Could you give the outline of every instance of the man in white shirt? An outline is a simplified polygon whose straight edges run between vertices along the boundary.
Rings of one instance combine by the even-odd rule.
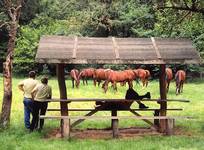
[[[33,103],[32,97],[31,93],[34,88],[38,83],[35,79],[36,74],[35,71],[30,71],[29,74],[29,78],[22,81],[18,84],[18,88],[22,91],[23,91],[24,95],[24,101],[23,99],[24,107],[24,123],[26,128],[29,129],[30,129],[30,114],[32,113]]]

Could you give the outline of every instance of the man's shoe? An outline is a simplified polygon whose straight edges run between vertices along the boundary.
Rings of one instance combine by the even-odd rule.
[[[145,104],[140,103],[142,104],[139,104],[139,108],[142,109],[146,109],[150,107],[143,105]]]

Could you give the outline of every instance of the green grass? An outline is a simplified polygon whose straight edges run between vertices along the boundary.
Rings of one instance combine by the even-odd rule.
[[[0,131],[0,150],[6,150],[19,149],[17,150],[38,149],[42,150],[45,149],[55,150],[62,149],[77,149],[90,150],[95,149],[99,150],[110,149],[114,150],[115,149],[150,149],[154,150],[159,149],[165,150],[166,149],[181,149],[179,150],[188,149],[197,150],[204,149],[204,102],[204,96],[203,92],[204,86],[204,81],[197,80],[184,84],[184,93],[178,96],[175,95],[175,83],[171,83],[168,98],[187,99],[191,100],[191,103],[185,103],[173,102],[169,103],[169,107],[183,108],[184,110],[180,112],[169,112],[168,115],[191,116],[198,118],[195,120],[176,120],[176,127],[183,130],[184,135],[177,135],[169,137],[163,136],[151,136],[137,137],[128,139],[90,140],[71,139],[70,141],[60,139],[45,139],[44,137],[46,133],[59,126],[59,121],[46,120],[43,132],[41,133],[35,132],[30,134],[24,129],[23,118],[23,94],[18,89],[16,84],[23,79],[13,78],[13,97],[11,119],[11,124],[9,129],[3,130]],[[92,81],[90,81],[88,86],[81,85],[79,89],[72,89],[70,80],[66,81],[68,97],[77,98],[124,98],[127,87],[122,87],[118,86],[118,92],[114,92],[110,87],[106,95],[101,88],[93,86]],[[149,86],[143,89],[138,85],[134,85],[134,89],[136,89],[139,94],[143,94],[150,90],[152,98],[159,98],[159,82],[155,80],[150,82]],[[110,126],[110,121],[106,120],[98,122],[89,120],[79,125],[78,128],[105,128]],[[120,120],[120,127],[141,126],[148,126],[141,121],[135,120]],[[53,89],[53,97],[59,97],[58,85],[57,80],[53,78],[49,82]],[[76,108],[87,108],[94,107],[94,103],[88,102],[82,103],[74,103],[69,107]],[[2,104],[3,88],[3,80],[0,76],[0,105]],[[154,102],[145,102],[145,104],[153,108],[159,107],[159,105]],[[59,108],[59,103],[49,103],[49,108]],[[152,115],[152,112],[143,112],[144,115]],[[119,112],[122,115],[132,115],[129,113]],[[49,114],[59,114],[59,112],[49,112]],[[102,114],[110,114],[107,112],[100,112],[99,115]],[[135,104],[131,107],[138,108],[138,104]],[[72,115],[77,115],[73,111]]]

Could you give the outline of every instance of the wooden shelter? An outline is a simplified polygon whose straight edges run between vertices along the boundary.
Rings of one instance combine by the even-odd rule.
[[[156,64],[160,65],[160,99],[166,99],[165,70],[165,64],[197,64],[202,62],[195,48],[193,48],[191,40],[185,39],[161,38],[118,38],[110,37],[106,38],[86,37],[77,37],[55,36],[43,36],[40,40],[38,49],[36,57],[36,61],[40,63],[57,64],[57,72],[60,94],[60,99],[67,99],[66,87],[65,83],[64,72],[64,64]],[[61,110],[61,116],[68,116],[68,108],[66,102],[60,102]],[[160,105],[161,112],[160,113],[161,117],[166,115],[167,102],[163,101]],[[67,126],[64,120],[61,127],[63,133],[66,134],[66,130]],[[165,122],[161,120],[160,125],[161,131],[165,129]]]

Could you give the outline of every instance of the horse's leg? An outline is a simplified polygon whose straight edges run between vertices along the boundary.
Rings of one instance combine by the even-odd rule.
[[[115,81],[110,83],[112,83],[112,86],[113,90],[117,91],[117,82]]]
[[[128,81],[129,88],[133,88],[133,84],[132,81]]]
[[[181,94],[183,91],[183,83],[185,82],[181,81]]]
[[[169,83],[171,82],[167,81],[166,85],[167,83],[167,87],[166,91],[168,94],[169,88]]]
[[[145,79],[142,79],[142,84],[144,88],[145,86],[146,82],[145,84]]]
[[[83,82],[83,85],[85,85],[85,81],[84,80],[86,79],[82,78]]]
[[[98,88],[100,86],[101,80],[98,80]]]
[[[88,85],[88,78],[86,78],[86,85]]]
[[[97,80],[95,79],[92,81],[94,82],[94,86],[96,86],[96,84]]]
[[[104,87],[103,85],[104,89],[105,94],[106,93],[108,89],[108,85],[109,81],[107,79],[104,83]]]
[[[148,85],[148,79],[146,79],[146,88]]]
[[[72,88],[74,88],[74,79],[72,77]]]

